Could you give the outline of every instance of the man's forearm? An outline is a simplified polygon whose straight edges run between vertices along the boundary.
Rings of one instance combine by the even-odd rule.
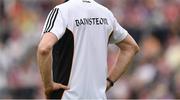
[[[40,69],[41,75],[44,85],[45,89],[46,89],[52,86],[52,76],[51,72],[52,58],[52,53],[51,52],[41,53],[41,51],[38,51],[37,58],[38,56],[38,64]]]
[[[124,40],[116,44],[120,49],[120,51],[116,65],[116,66],[112,71],[109,76],[109,79],[114,82],[117,81],[126,70],[127,69],[129,64],[135,55],[139,50],[139,47],[133,38],[129,35],[124,39]]]
[[[132,49],[132,50],[125,51],[125,50],[120,52],[118,58],[116,65],[116,66],[112,71],[109,76],[109,80],[110,79],[114,82],[118,80],[123,74],[127,69],[129,64],[133,58],[136,53],[136,51]]]
[[[52,53],[53,47],[58,40],[58,38],[53,33],[47,32],[49,33],[45,33],[42,38],[38,46],[37,54],[37,58],[39,67],[41,74],[41,75],[44,85],[46,98],[51,98],[51,94],[54,93],[52,92],[60,89],[62,89],[66,90],[70,88],[62,84],[54,82],[52,78]]]

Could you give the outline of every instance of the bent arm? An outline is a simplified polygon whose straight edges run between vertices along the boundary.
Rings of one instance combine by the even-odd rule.
[[[116,65],[116,67],[112,70],[112,74],[111,72],[108,78],[112,81],[115,82],[122,76],[122,75],[126,70],[129,64],[135,55],[139,50],[139,48],[137,44],[133,38],[129,35],[127,35],[127,37],[122,41],[116,44],[120,49],[122,51],[120,51]]]
[[[52,52],[51,54],[53,46],[58,40],[56,36],[54,34],[50,33],[45,33],[43,37],[38,46],[37,54],[37,58],[39,67],[41,74],[42,79],[44,84],[45,89],[49,89],[47,88],[52,87],[53,84],[51,71],[52,59]]]

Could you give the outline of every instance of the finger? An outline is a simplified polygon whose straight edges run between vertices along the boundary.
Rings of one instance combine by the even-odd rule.
[[[61,84],[59,84],[61,88],[66,90],[71,89],[69,87]]]
[[[61,84],[56,83],[54,87],[55,90],[62,89],[68,90],[70,88],[66,86]]]

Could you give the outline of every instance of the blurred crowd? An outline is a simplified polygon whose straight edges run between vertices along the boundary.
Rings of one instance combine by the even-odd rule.
[[[171,99],[180,98],[180,27],[180,0],[95,0],[110,9],[119,22],[133,37],[139,45],[141,49],[140,53],[138,54],[130,65],[127,72],[116,82],[114,87],[107,92],[108,99],[155,99]],[[0,0],[0,98],[32,98],[44,98],[42,84],[36,60],[36,50],[38,42],[39,42],[42,28],[47,15],[52,8],[57,4],[58,0]],[[109,45],[109,50],[108,61],[110,72],[114,67],[118,55],[121,51],[114,45]]]

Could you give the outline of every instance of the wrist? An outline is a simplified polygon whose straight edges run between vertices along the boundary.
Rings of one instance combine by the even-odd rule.
[[[44,84],[45,90],[49,90],[49,89],[53,88],[53,82],[52,81],[48,83],[46,83]]]
[[[49,84],[45,86],[45,93],[47,96],[53,91],[54,87],[53,88],[53,83],[52,82],[50,83]]]

